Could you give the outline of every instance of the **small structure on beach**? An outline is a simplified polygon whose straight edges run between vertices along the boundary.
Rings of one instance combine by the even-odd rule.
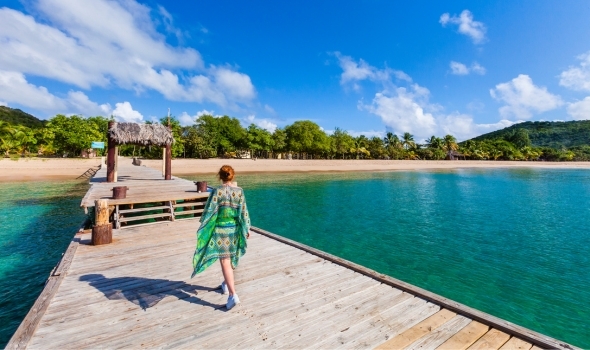
[[[467,160],[466,159],[465,155],[454,150],[449,152],[448,151],[447,158],[449,160],[461,160],[461,157],[463,160]]]
[[[173,135],[169,127],[161,124],[122,123],[111,121],[108,125],[108,142],[107,165],[107,182],[117,182],[116,172],[118,151],[118,145],[129,144],[144,146],[158,146],[163,148],[163,172],[166,180],[171,180],[171,146],[174,141]]]

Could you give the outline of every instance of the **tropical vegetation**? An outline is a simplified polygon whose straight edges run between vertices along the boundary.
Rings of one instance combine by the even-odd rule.
[[[238,119],[227,116],[218,117],[204,115],[199,117],[193,125],[183,127],[176,118],[162,118],[159,123],[169,124],[176,140],[171,151],[174,157],[194,158],[235,157],[314,159],[382,159],[439,160],[443,159],[553,161],[590,160],[590,121],[558,123],[554,131],[549,122],[527,122],[459,143],[452,134],[439,137],[434,135],[420,143],[409,131],[399,135],[389,132],[383,137],[354,136],[339,127],[328,135],[318,124],[308,120],[301,120],[271,132],[253,124],[244,128]],[[76,157],[89,148],[92,141],[106,141],[109,119],[101,116],[89,117],[57,115],[47,121],[42,121],[24,112],[0,106],[0,150],[5,157],[47,156]],[[155,158],[161,157],[161,150],[157,147],[124,145],[119,148],[122,155]]]

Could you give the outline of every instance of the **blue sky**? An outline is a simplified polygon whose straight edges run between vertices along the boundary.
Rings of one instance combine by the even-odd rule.
[[[409,131],[418,139],[451,133],[461,140],[526,120],[590,120],[590,1],[409,1],[324,1],[193,1],[77,0],[3,0],[0,7],[0,104],[22,109],[46,120],[55,114],[114,115],[118,120],[145,121],[165,116],[168,109],[185,124],[191,124],[200,114],[228,115],[271,130],[304,119],[313,120],[328,132],[339,126],[355,135],[381,136],[389,130],[399,134]]]

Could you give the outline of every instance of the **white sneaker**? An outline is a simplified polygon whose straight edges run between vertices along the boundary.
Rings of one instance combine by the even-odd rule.
[[[240,303],[240,301],[237,294],[235,294],[230,296],[229,295],[226,305],[227,310],[230,310],[238,304]]]
[[[224,280],[220,286],[222,294],[226,295],[229,294],[228,288],[226,283],[225,282]]]

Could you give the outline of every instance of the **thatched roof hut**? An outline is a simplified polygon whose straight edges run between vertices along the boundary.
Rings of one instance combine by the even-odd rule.
[[[127,123],[114,122],[110,127],[108,131],[110,137],[117,144],[131,144],[148,146],[149,145],[165,147],[164,146],[172,144],[174,140],[171,130],[166,126],[159,124],[149,124]]]

